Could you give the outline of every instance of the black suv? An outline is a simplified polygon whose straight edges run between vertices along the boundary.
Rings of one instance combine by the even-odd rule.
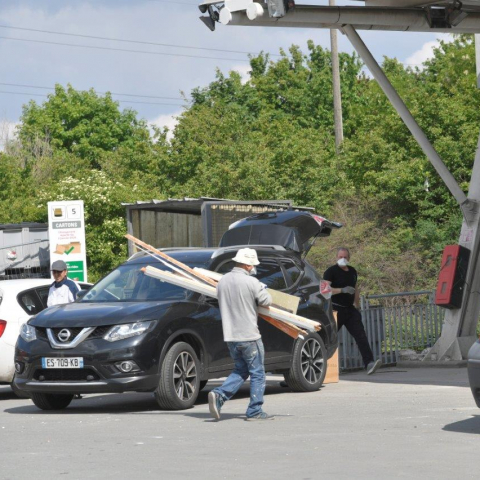
[[[141,269],[149,264],[163,270],[167,268],[155,258],[144,253],[138,253],[101,280],[77,302],[45,309],[23,326],[15,351],[16,387],[30,394],[36,406],[46,410],[66,408],[75,394],[124,392],[129,391],[153,392],[160,407],[166,409],[183,409],[191,407],[208,380],[228,375],[233,367],[223,335],[217,300],[161,281],[144,274]],[[321,295],[319,289],[320,277],[304,257],[316,237],[329,235],[332,228],[341,226],[307,212],[284,211],[253,216],[233,224],[223,237],[219,248],[181,248],[164,250],[170,256],[192,267],[199,267],[222,273],[230,272],[236,251],[246,245],[256,249],[260,262],[257,278],[270,288],[298,296],[300,300],[298,314],[320,322],[323,327],[317,334],[310,333],[296,340],[259,318],[259,325],[265,347],[265,366],[267,372],[282,373],[290,387],[298,391],[314,391],[322,385],[326,372],[327,360],[336,350],[338,343],[330,302]]]

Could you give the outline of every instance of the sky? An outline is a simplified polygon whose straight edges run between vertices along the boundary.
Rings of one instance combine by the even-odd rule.
[[[183,95],[188,99],[193,88],[206,86],[214,80],[217,67],[225,73],[236,69],[248,80],[248,53],[268,52],[273,55],[293,44],[299,45],[304,50],[309,39],[328,49],[330,45],[329,31],[318,29],[293,29],[225,26],[218,24],[215,32],[211,32],[199,19],[200,13],[195,0],[0,0],[0,146],[12,132],[22,113],[22,106],[32,99],[41,104],[57,83],[64,85],[70,83],[76,89],[94,89],[98,92],[112,92],[122,108],[132,108],[149,123],[172,128],[186,104]],[[384,55],[408,64],[419,65],[429,57],[439,38],[449,37],[427,33],[359,32],[377,59],[381,61]],[[339,34],[339,51],[354,51],[346,37]],[[305,0],[297,3],[327,5],[328,1]],[[353,4],[358,6],[358,2],[338,1],[336,5]]]

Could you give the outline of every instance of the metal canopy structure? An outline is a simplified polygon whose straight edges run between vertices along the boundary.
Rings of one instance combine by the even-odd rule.
[[[230,26],[243,26],[340,29],[348,38],[422,149],[424,153],[457,201],[464,217],[459,242],[471,252],[461,309],[447,310],[441,336],[426,359],[430,360],[465,359],[469,348],[476,340],[476,328],[480,311],[480,267],[478,260],[480,247],[480,135],[468,195],[464,193],[362,40],[356,30],[371,30],[439,33],[439,32],[480,34],[480,0],[466,0],[462,2],[455,0],[367,0],[356,6],[329,6],[295,5],[294,0],[268,0],[264,1],[242,0],[208,0],[199,5],[200,11],[206,15],[200,18],[210,30],[214,31],[217,23]],[[480,50],[477,44],[477,58]]]

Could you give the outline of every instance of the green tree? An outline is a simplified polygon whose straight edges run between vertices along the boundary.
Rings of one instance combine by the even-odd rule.
[[[31,149],[38,138],[47,139],[55,150],[70,152],[77,157],[88,159],[92,167],[97,168],[99,156],[104,152],[112,152],[121,147],[126,147],[133,150],[144,144],[150,144],[150,136],[146,122],[137,118],[136,112],[130,109],[120,110],[118,102],[114,101],[109,93],[101,97],[92,89],[88,91],[77,91],[70,84],[66,88],[56,85],[54,94],[49,95],[47,101],[40,105],[33,101],[24,106],[18,134],[24,148]]]

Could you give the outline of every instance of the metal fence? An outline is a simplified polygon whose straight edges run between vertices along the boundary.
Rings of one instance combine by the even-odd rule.
[[[433,346],[440,335],[444,317],[444,310],[434,304],[434,293],[429,291],[405,292],[396,294],[376,295],[361,298],[361,308],[362,318],[370,345],[376,359],[380,358],[384,364],[396,364],[399,350],[411,349],[419,353],[426,348]],[[355,342],[346,329],[342,328],[339,333],[339,364],[341,370],[349,370],[363,368],[363,361]]]
[[[50,261],[49,242],[46,238],[45,240],[34,241],[17,245],[6,246],[0,249],[0,280],[4,280],[26,278],[50,278]]]

